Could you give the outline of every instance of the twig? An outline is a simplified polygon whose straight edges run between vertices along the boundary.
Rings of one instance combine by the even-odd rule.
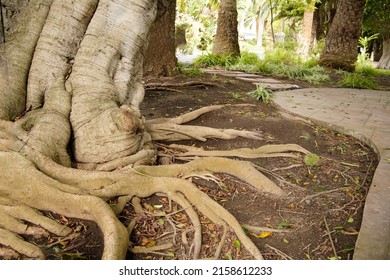
[[[161,253],[157,253],[156,251],[166,250],[172,248],[174,245],[171,243],[165,243],[167,244],[158,245],[150,247],[136,246],[135,245],[132,249],[131,247],[130,250],[132,253],[145,253],[163,254]],[[168,254],[164,254],[162,255],[168,256]]]
[[[271,228],[267,227],[253,226],[246,224],[244,224],[241,226],[255,233],[264,232],[268,232],[283,233],[290,232],[290,230],[276,229]]]
[[[308,199],[311,199],[315,197],[331,193],[341,191],[348,190],[352,187],[343,187],[339,188],[331,190],[325,191],[311,195],[309,195],[303,198],[300,202],[301,203]]]
[[[273,247],[267,244],[266,243],[266,247],[267,247],[273,250],[274,251],[280,256],[285,259],[289,260],[293,260],[293,258],[292,258],[285,253],[281,251],[280,250]]]
[[[189,81],[191,82],[179,83],[150,83],[145,85],[145,89],[156,88],[176,87],[197,87],[218,86],[214,83],[204,82],[193,81]]]
[[[277,168],[271,170],[272,172],[277,171],[283,170],[287,170],[295,168],[301,167],[304,165],[302,164],[294,164],[289,166]]]
[[[334,258],[335,256],[337,260],[338,257],[337,252],[332,238],[331,235],[328,224],[327,223],[325,216],[324,218],[324,222],[326,229],[327,234],[331,243],[332,248],[334,253]]]

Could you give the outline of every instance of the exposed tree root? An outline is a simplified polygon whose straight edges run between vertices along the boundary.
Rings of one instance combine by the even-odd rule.
[[[142,160],[154,158],[156,151],[151,146],[133,155],[112,160],[94,166],[97,171],[89,171],[65,167],[51,160],[52,154],[48,154],[40,149],[33,149],[29,144],[32,130],[25,130],[26,117],[13,124],[5,121],[0,122],[2,132],[0,146],[0,174],[3,180],[0,184],[1,197],[0,204],[0,211],[7,211],[7,216],[0,212],[1,244],[8,246],[25,255],[35,258],[44,258],[43,253],[33,246],[26,252],[19,248],[27,242],[20,239],[17,234],[26,234],[26,229],[20,219],[40,226],[57,235],[65,235],[71,233],[69,229],[42,215],[33,209],[49,211],[66,216],[95,221],[103,232],[104,242],[103,259],[121,259],[125,257],[131,232],[137,220],[132,221],[127,228],[119,222],[117,215],[121,213],[127,203],[131,200],[137,205],[135,198],[145,198],[155,194],[163,194],[180,205],[187,214],[193,225],[194,234],[191,249],[193,258],[199,258],[202,245],[202,233],[200,221],[195,209],[223,229],[219,243],[214,254],[214,258],[219,258],[226,239],[226,235],[229,227],[235,232],[241,243],[255,259],[262,259],[261,253],[244,232],[235,217],[186,179],[190,176],[203,176],[204,172],[211,173],[225,173],[236,177],[262,192],[281,197],[285,195],[284,191],[263,175],[249,162],[228,159],[224,157],[256,158],[266,156],[296,156],[295,153],[309,153],[298,145],[269,145],[254,149],[238,149],[230,151],[207,151],[192,147],[172,145],[167,148],[179,151],[176,156],[184,158],[199,157],[184,164],[177,164],[154,166],[142,165]],[[230,139],[239,136],[257,139],[261,137],[259,133],[233,130],[222,130],[180,125],[208,112],[223,108],[219,105],[203,108],[173,119],[161,119],[147,122],[148,129],[158,128],[150,134],[160,140],[163,131],[171,126],[172,130],[166,136],[168,140],[178,139],[177,134],[187,135],[192,138],[203,140],[210,136],[226,139]],[[114,198],[118,201],[112,208],[105,202]],[[44,119],[39,115],[33,119],[38,121]],[[103,172],[117,169],[119,167],[125,167],[113,172]],[[42,117],[47,114],[42,110]]]
[[[207,127],[181,125],[197,118],[205,113],[221,109],[229,105],[214,105],[212,106],[207,106],[175,118],[164,118],[148,120],[145,125],[153,140],[160,141],[160,140],[171,141],[194,139],[201,141],[205,141],[209,138],[226,139],[232,139],[240,137],[258,140],[262,139],[262,131],[243,131],[232,129],[219,129]],[[246,104],[234,105],[237,106],[251,106]]]
[[[163,88],[161,89],[167,88],[186,87],[200,87],[205,88],[210,87],[214,87],[217,85],[213,83],[204,82],[192,81],[189,82],[181,83],[149,83],[145,84],[145,89],[148,90],[152,90],[158,88]]]

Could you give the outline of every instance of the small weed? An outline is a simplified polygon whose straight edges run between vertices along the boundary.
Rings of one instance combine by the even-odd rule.
[[[314,154],[306,154],[304,158],[304,162],[306,166],[315,166],[319,165],[320,159],[320,157],[318,155]]]
[[[287,221],[284,220],[282,221],[278,224],[277,229],[279,229],[279,230],[291,228],[291,224]]]
[[[235,100],[243,100],[244,99],[241,95],[240,93],[231,93],[232,98]]]
[[[270,100],[273,94],[272,90],[268,89],[259,84],[256,85],[256,90],[247,93],[247,94],[257,100],[260,100],[266,103],[268,103]]]

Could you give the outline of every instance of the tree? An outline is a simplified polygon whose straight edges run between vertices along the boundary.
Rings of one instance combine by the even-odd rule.
[[[176,0],[159,1],[161,7],[157,10],[161,11],[162,15],[158,16],[151,28],[149,35],[149,42],[145,57],[144,70],[144,76],[150,76],[154,77],[159,76],[171,76],[174,68],[177,67],[176,49],[175,42],[175,28],[176,6]]]
[[[215,151],[210,152],[185,146],[180,149],[180,157],[202,157],[184,164],[151,166],[157,157],[155,141],[164,140],[197,139],[203,141],[208,137],[230,139],[237,137],[260,139],[260,132],[187,126],[182,124],[206,112],[223,108],[223,105],[205,107],[172,119],[145,120],[139,109],[143,99],[142,66],[149,31],[155,19],[158,1],[148,0],[87,0],[83,1],[63,0],[31,0],[16,2],[21,5],[5,6],[8,11],[6,43],[1,45],[0,72],[0,243],[32,258],[45,258],[43,252],[35,245],[27,242],[18,235],[38,234],[34,226],[27,226],[24,221],[37,225],[59,236],[67,236],[72,230],[41,213],[48,211],[61,215],[94,221],[102,231],[104,240],[103,259],[120,259],[126,257],[131,229],[124,226],[117,217],[127,202],[137,203],[136,198],[148,197],[156,193],[163,193],[180,205],[194,223],[193,257],[198,258],[202,243],[201,225],[195,209],[226,230],[228,226],[234,230],[241,243],[255,258],[262,259],[261,253],[246,235],[237,221],[231,214],[184,178],[205,171],[231,174],[267,193],[283,197],[284,192],[247,162],[217,157],[227,155],[247,158],[291,151],[307,153],[302,147],[292,145],[282,146],[272,145],[253,150]]]
[[[302,30],[299,42],[300,44],[300,54],[304,57],[308,57],[309,53],[313,46],[314,41],[316,37],[316,27],[314,19],[314,13],[316,1],[315,2],[314,0],[309,2],[309,6],[304,12],[303,18],[302,21]]]
[[[378,68],[390,69],[390,9],[390,5],[389,1],[385,0],[368,0],[365,7],[363,28],[366,33],[373,34],[377,33],[381,34],[383,41],[383,53],[380,60],[378,64]]]
[[[357,53],[358,40],[361,34],[361,28],[362,24],[365,0],[340,0],[338,3],[337,10],[325,40],[325,46],[320,58],[320,64],[324,66],[351,71],[354,69],[354,63],[356,62],[358,51]]]
[[[242,25],[246,27],[256,25],[256,43],[258,47],[263,47],[263,36],[264,32],[265,24],[270,12],[269,3],[267,0],[246,0],[244,4],[245,8],[242,18]]]
[[[239,55],[240,51],[238,39],[237,2],[236,0],[221,0],[218,15],[217,32],[215,38],[212,52],[216,54],[224,54]]]

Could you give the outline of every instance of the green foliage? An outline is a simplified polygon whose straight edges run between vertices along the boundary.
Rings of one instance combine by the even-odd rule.
[[[199,67],[207,67],[220,66],[226,68],[230,67],[232,65],[236,64],[238,60],[238,57],[228,54],[230,55],[222,55],[210,53],[209,54],[205,54],[198,57],[194,62],[194,66]]]
[[[366,3],[364,14],[363,29],[365,33],[371,34],[375,33],[379,33],[383,36],[390,36],[390,4],[389,0],[367,0]]]
[[[293,18],[295,17],[302,18],[304,13],[309,7],[308,1],[306,0],[291,0],[287,1],[281,0],[274,0],[275,3],[273,7],[277,7],[279,12],[276,18]]]
[[[268,89],[259,84],[256,85],[256,90],[246,93],[255,99],[263,101],[263,102],[268,103],[270,100],[273,94],[272,90]]]
[[[201,76],[204,74],[202,70],[197,67],[193,66],[187,66],[183,64],[179,63],[177,67],[174,69],[172,70],[176,73],[179,73],[183,74],[188,77],[192,77]]]
[[[370,77],[363,75],[359,73],[351,73],[345,72],[343,78],[338,84],[341,87],[351,88],[368,89],[377,89],[377,85],[374,80]]]

